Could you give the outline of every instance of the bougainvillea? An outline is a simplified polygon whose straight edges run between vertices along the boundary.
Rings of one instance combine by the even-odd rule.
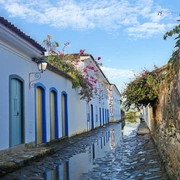
[[[139,109],[141,106],[145,106],[150,105],[148,106],[153,106],[157,103],[158,99],[158,93],[159,85],[162,80],[164,77],[163,73],[160,72],[156,66],[155,65],[155,70],[154,70],[151,72],[147,70],[143,70],[140,74],[136,75],[135,76],[135,80],[132,81],[128,83],[122,95],[124,99],[124,105],[125,109],[129,110],[131,108],[135,108]]]
[[[56,51],[56,48],[60,45],[55,41],[56,42],[51,42],[51,38],[52,38],[49,34],[46,39],[42,42],[45,44],[47,51],[48,54],[46,58],[47,61],[54,66],[65,73],[66,73],[72,77],[72,88],[79,88],[80,90],[79,94],[81,99],[85,99],[88,102],[92,100],[99,93],[97,93],[99,89],[97,88],[98,76],[98,70],[97,66],[94,66],[94,62],[98,66],[102,64],[98,62],[101,58],[102,57],[98,57],[97,60],[91,61],[85,66],[86,67],[80,68],[80,63],[83,63],[80,59],[81,56],[84,55],[85,51],[84,49],[81,49],[78,54],[65,54],[64,51],[66,47],[70,44],[70,42],[64,43],[64,45],[61,51]]]
[[[177,35],[175,38],[176,42],[175,46],[175,50],[173,52],[171,57],[168,62],[167,67],[166,65],[165,71],[161,71],[155,67],[155,70],[151,72],[144,70],[143,71],[140,75],[136,76],[135,80],[128,83],[126,88],[122,94],[125,100],[124,103],[125,108],[128,109],[133,106],[134,108],[138,108],[138,109],[142,106],[148,106],[146,105],[154,106],[158,101],[158,93],[159,85],[164,78],[168,83],[170,88],[170,84],[179,71],[179,56],[180,36],[180,25],[178,25],[170,31],[165,33],[163,37],[165,41],[168,37],[174,36],[172,35]]]

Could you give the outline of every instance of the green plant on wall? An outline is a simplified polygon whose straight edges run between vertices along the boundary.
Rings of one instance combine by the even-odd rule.
[[[178,26],[174,26],[176,27],[170,31],[165,33],[164,37],[163,37],[165,41],[168,37],[170,37],[174,35],[178,35],[175,38],[176,41],[175,46],[175,50],[173,52],[171,57],[168,62],[167,73],[166,78],[168,82],[169,85],[171,81],[172,82],[173,79],[176,74],[178,73],[179,69],[178,60],[179,54],[180,38],[180,25],[176,25]]]
[[[149,105],[150,106],[154,106],[157,102],[158,101],[159,85],[163,79],[164,77],[164,75],[160,72],[156,66],[155,65],[155,70],[151,72],[147,70],[143,70],[140,74],[136,75],[135,76],[135,80],[132,81],[128,83],[122,94],[124,100],[123,104],[126,110],[128,110],[131,108],[136,109],[136,107],[139,111],[140,107]]]
[[[65,43],[61,52],[60,51],[56,51],[56,48],[59,47],[59,43],[55,41],[53,42],[51,41],[52,37],[51,35],[47,35],[47,39],[46,39],[42,42],[45,44],[48,55],[46,58],[47,62],[49,63],[58,69],[66,73],[72,77],[72,86],[73,88],[77,88],[81,86],[82,86],[83,82],[83,78],[81,73],[75,68],[74,63],[76,63],[76,61],[79,61],[80,53],[77,55],[72,55],[66,54],[64,53],[65,47],[69,45],[69,42]]]
[[[177,25],[175,28],[168,32],[167,31],[163,37],[165,41],[168,37],[175,35],[173,34],[177,34],[175,47],[176,48],[168,62],[166,69],[162,72],[157,69],[157,67],[151,72],[144,70],[138,75],[135,75],[135,80],[132,81],[128,83],[125,89],[122,94],[123,99],[124,99],[123,103],[126,110],[129,110],[130,108],[134,108],[140,109],[140,107],[145,106],[154,106],[158,101],[159,86],[162,81],[164,79],[170,84],[179,70],[179,66],[178,62],[179,58],[180,35],[180,25]]]
[[[95,67],[92,62],[84,67],[83,65],[83,68],[79,68],[79,64],[81,63],[80,57],[84,54],[85,50],[80,49],[79,53],[75,54],[65,54],[64,51],[66,47],[70,44],[70,42],[64,43],[64,45],[61,51],[57,51],[56,48],[59,47],[59,43],[55,41],[53,43],[52,41],[52,37],[51,35],[47,35],[47,37],[43,42],[46,48],[47,52],[46,61],[58,69],[62,71],[72,77],[72,88],[79,88],[80,90],[79,94],[81,99],[85,99],[88,102],[92,100],[97,94],[98,88],[97,90],[98,74],[99,69]],[[94,62],[97,66],[101,63],[98,63],[94,58]],[[102,58],[98,57],[97,59],[98,61]]]

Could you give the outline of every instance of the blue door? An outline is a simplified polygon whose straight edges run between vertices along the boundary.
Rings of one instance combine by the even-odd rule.
[[[63,91],[61,98],[61,104],[62,112],[61,110],[62,116],[62,137],[68,136],[68,107],[67,100],[68,102],[67,98],[67,94],[64,92]]]
[[[100,122],[100,126],[102,126],[102,122],[101,113],[101,108],[99,108],[99,114]]]
[[[103,125],[105,124],[104,119],[104,108],[102,108],[102,113]]]
[[[108,108],[107,112],[108,116],[108,122],[109,124],[110,117],[110,113]]]
[[[92,127],[91,125],[92,129],[94,129],[94,116],[93,109],[93,105],[91,103],[91,123]]]
[[[88,103],[86,107],[87,109],[87,129],[89,132],[90,128],[90,108]]]
[[[11,78],[13,79],[10,79],[10,147],[23,143],[23,117],[22,113],[23,101],[23,92],[22,83],[20,80]]]

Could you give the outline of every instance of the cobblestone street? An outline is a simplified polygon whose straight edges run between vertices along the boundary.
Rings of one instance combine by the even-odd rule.
[[[151,180],[149,179],[166,180],[165,173],[164,175],[162,164],[161,166],[160,160],[157,153],[153,143],[150,137],[150,135],[145,135],[143,136],[127,137],[123,138],[123,140],[120,145],[121,146],[116,147],[114,151],[108,153],[105,157],[100,159],[96,159],[94,163],[98,165],[99,166],[93,169],[93,170],[82,176],[82,179],[103,179],[114,180],[118,179],[123,180]]]
[[[99,180],[103,179],[110,180],[148,180],[152,179],[163,180],[167,180],[167,178],[152,140],[149,133],[142,135],[137,135],[137,131],[135,131],[129,136],[122,136],[121,127],[121,123],[113,123],[103,127],[99,128],[87,133],[82,134],[52,145],[51,146],[54,150],[55,154],[44,157],[39,161],[32,162],[27,166],[8,174],[1,179],[6,180],[20,179],[36,180],[34,179],[61,180]]]

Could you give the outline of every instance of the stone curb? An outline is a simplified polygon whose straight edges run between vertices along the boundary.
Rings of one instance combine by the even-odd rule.
[[[48,155],[53,154],[57,151],[56,146],[57,142],[60,146],[61,143],[61,148],[64,148],[77,142],[82,140],[84,137],[85,136],[91,136],[91,133],[93,136],[93,134],[96,129],[93,129],[93,130],[79,134],[73,136],[69,138],[61,139],[56,142],[54,142],[43,144],[42,145],[38,147],[34,147],[21,150],[19,152],[13,153],[3,154],[5,155],[0,156],[0,179],[9,173],[10,173],[16,170],[25,166],[26,166],[32,162],[39,160],[39,159]],[[118,122],[114,122],[107,125],[108,127],[110,124],[112,125],[115,123],[120,123]],[[99,127],[101,128],[96,128],[98,129],[103,128],[105,127]]]
[[[45,144],[43,144],[38,147],[28,148],[20,151],[16,153],[11,153],[0,156],[0,179],[9,173],[10,173],[29,164],[30,163],[48,155],[53,154],[56,152],[56,146],[53,146],[57,144],[61,144],[62,147],[60,148],[64,148],[75,143],[76,143],[82,139],[84,135],[87,136],[93,133],[95,129],[93,129],[93,130],[79,134],[73,136],[69,138],[65,138],[54,142],[50,142]],[[113,123],[109,123],[112,125],[113,125]],[[105,127],[101,127],[99,128],[103,128]],[[82,136],[82,138],[78,138]]]
[[[146,122],[141,122],[143,123],[140,123],[138,127],[137,134],[138,135],[150,134],[150,130],[147,125]]]
[[[24,166],[29,164],[31,162],[39,159],[47,155],[55,153],[53,148],[45,147],[35,147],[37,148],[27,149],[22,151],[18,153],[13,157],[7,155],[7,158],[4,160],[0,159],[0,178],[11,172],[12,172]]]

